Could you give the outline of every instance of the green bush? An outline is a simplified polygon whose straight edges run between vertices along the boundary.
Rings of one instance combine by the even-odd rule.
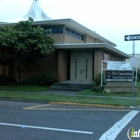
[[[0,75],[0,85],[16,85],[17,83],[16,79],[12,77]]]
[[[98,74],[98,76],[97,74],[93,80],[92,91],[97,92],[103,92],[104,89],[105,88],[100,86],[101,82],[101,74]]]
[[[100,86],[101,82],[101,74],[98,74],[98,76],[97,74],[93,80],[93,85],[96,86]]]
[[[103,92],[104,88],[105,87],[97,86],[93,86],[92,89],[92,91],[97,92]]]
[[[38,76],[31,76],[29,77],[24,79],[21,84],[24,85],[40,85],[40,77]]]
[[[43,86],[50,85],[57,81],[57,75],[54,73],[50,71],[43,71],[40,76],[31,76],[27,78],[26,78],[22,81],[22,85],[30,85]]]
[[[40,84],[44,86],[45,85],[50,85],[55,82],[57,81],[57,75],[51,71],[43,71],[40,77]]]

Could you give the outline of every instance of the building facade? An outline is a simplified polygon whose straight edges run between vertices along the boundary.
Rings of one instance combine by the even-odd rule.
[[[130,58],[128,57],[130,56],[122,52],[115,48],[116,46],[117,45],[94,32],[90,30],[82,25],[71,19],[60,19],[58,20],[37,21],[33,23],[34,26],[41,25],[47,32],[55,41],[54,46],[55,51],[47,55],[46,56],[45,58],[41,60],[40,64],[35,68],[30,67],[30,68],[22,73],[23,77],[21,78],[24,78],[33,75],[37,75],[43,70],[50,70],[54,72],[58,75],[58,82],[66,81],[77,82],[92,82],[92,81],[94,77],[95,76],[101,72],[101,61],[103,60],[118,61],[125,61],[126,58]],[[17,77],[16,73],[17,73],[11,66],[0,67],[0,74],[2,74]],[[13,23],[12,26],[17,23]],[[105,63],[104,66],[106,65]]]

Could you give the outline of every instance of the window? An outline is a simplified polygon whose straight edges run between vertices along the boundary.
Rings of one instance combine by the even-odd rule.
[[[66,28],[66,34],[70,35],[70,29],[68,28]]]
[[[71,36],[75,37],[75,31],[71,30]]]
[[[81,38],[80,34],[76,32],[76,38],[81,39]]]
[[[81,40],[84,40],[84,35],[81,35]]]
[[[52,27],[52,34],[54,34],[63,33],[63,27]]]
[[[65,33],[78,39],[83,40],[84,40],[84,35],[81,34],[75,31],[68,28],[66,28],[65,31]]]

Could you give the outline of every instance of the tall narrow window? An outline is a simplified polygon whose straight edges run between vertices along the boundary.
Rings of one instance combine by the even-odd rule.
[[[86,59],[86,78],[87,80],[87,76],[88,64],[88,59]]]
[[[77,78],[77,59],[75,59],[75,78]]]

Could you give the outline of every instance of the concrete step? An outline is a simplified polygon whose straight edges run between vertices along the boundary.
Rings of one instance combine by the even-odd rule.
[[[55,83],[51,86],[51,90],[61,90],[74,91],[80,91],[86,89],[88,89],[91,84],[87,84],[83,83],[85,84],[79,83]]]

